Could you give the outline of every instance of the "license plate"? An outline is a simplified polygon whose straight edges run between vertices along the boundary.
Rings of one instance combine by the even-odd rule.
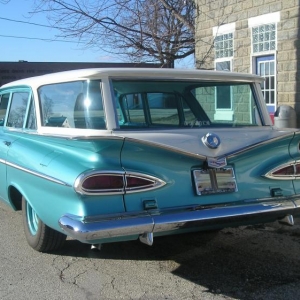
[[[231,193],[237,191],[237,186],[236,182],[233,168],[229,167],[224,168],[208,169],[198,169],[193,171],[194,180],[195,184],[196,192],[199,195],[205,195],[221,193]]]

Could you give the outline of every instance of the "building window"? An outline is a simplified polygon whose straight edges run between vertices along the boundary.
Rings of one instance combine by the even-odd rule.
[[[269,104],[275,104],[275,78],[274,65],[274,61],[260,61],[258,62],[259,66],[259,74],[265,78],[266,80],[263,82],[262,87],[262,91],[265,97],[266,103]]]
[[[231,71],[232,67],[231,65],[232,61],[231,58],[230,60],[218,61],[216,61],[216,70],[221,71]]]
[[[225,34],[219,35],[215,37],[215,69],[219,71],[232,71],[233,43],[233,33],[227,33]],[[233,116],[232,108],[231,93],[231,88],[228,86],[217,86],[216,89],[216,99],[215,106],[216,112],[214,116],[217,119],[221,119],[232,120]]]
[[[222,70],[231,71],[232,69],[232,60],[234,53],[234,43],[233,43],[235,28],[235,23],[229,23],[219,26],[213,27],[214,44],[215,54],[215,69],[218,70]]]
[[[230,109],[230,110],[232,109],[231,96],[231,87],[229,86],[217,86],[216,89],[216,110]]]
[[[221,35],[215,37],[215,57],[216,59],[215,64],[215,69],[219,71],[231,71],[232,69],[233,45],[233,33],[229,33]],[[217,111],[224,110],[231,110],[232,108],[231,98],[230,87],[217,87],[216,109]],[[224,88],[227,91],[224,94]],[[222,97],[221,96],[222,94],[227,95]],[[229,111],[230,117],[231,120],[231,113]],[[222,118],[223,116],[225,114],[222,114]]]
[[[275,51],[276,49],[276,25],[277,24],[274,23],[270,24],[266,24],[254,27],[252,27],[252,49],[253,53],[263,52],[268,51]]]
[[[230,23],[213,28],[214,41],[215,57],[215,69],[219,71],[232,71],[232,63],[234,51],[234,46],[233,42],[235,29],[235,23]],[[223,86],[217,86],[215,93],[216,96],[215,101],[215,112],[214,116],[215,120],[222,120],[233,121],[233,116],[232,99],[231,87]]]
[[[276,97],[277,91],[277,83],[276,76],[277,72],[276,67],[277,34],[277,25],[281,20],[280,12],[275,12],[254,17],[248,19],[248,25],[251,30],[252,36],[252,43],[251,47],[252,57],[252,72],[265,78],[265,80],[262,84],[262,90],[269,113],[273,117],[277,107],[277,101]]]
[[[233,43],[233,33],[227,33],[225,34],[219,35],[215,37],[215,69],[219,71],[232,71]],[[232,120],[233,116],[231,94],[231,88],[226,86],[226,87],[220,86],[216,87],[216,98],[215,107],[216,111],[214,116],[216,120],[221,119]]]
[[[261,84],[263,94],[267,105],[268,110],[272,117],[276,110],[276,70],[275,59],[274,55],[267,55],[265,56],[260,56],[256,58],[256,64],[257,74],[265,78],[265,81]]]
[[[215,58],[218,59],[222,58],[231,57],[233,56],[233,33],[226,33],[228,34],[224,34],[216,36],[214,41],[215,53]]]

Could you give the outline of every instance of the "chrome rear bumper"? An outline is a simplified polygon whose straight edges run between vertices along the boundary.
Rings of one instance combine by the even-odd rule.
[[[288,215],[300,214],[300,198],[286,198],[282,197],[280,200],[268,199],[261,201],[252,201],[232,204],[213,206],[193,206],[160,210],[151,210],[132,213],[132,212],[108,215],[103,215],[91,217],[82,217],[66,214],[59,219],[59,224],[66,234],[80,241],[91,243],[97,240],[138,235],[142,241],[148,244],[152,244],[153,233],[168,232],[181,229],[198,228],[199,230],[211,227],[225,227],[236,226],[274,221],[283,218]]]

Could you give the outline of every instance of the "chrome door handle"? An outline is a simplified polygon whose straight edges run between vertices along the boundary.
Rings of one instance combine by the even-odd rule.
[[[11,144],[11,142],[7,141],[2,142],[7,146],[10,146]]]

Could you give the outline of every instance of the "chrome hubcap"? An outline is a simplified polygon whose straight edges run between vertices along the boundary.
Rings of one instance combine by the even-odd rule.
[[[38,227],[39,219],[36,213],[32,208],[29,203],[26,204],[27,216],[27,221],[29,229],[31,234],[34,235],[37,233]]]

